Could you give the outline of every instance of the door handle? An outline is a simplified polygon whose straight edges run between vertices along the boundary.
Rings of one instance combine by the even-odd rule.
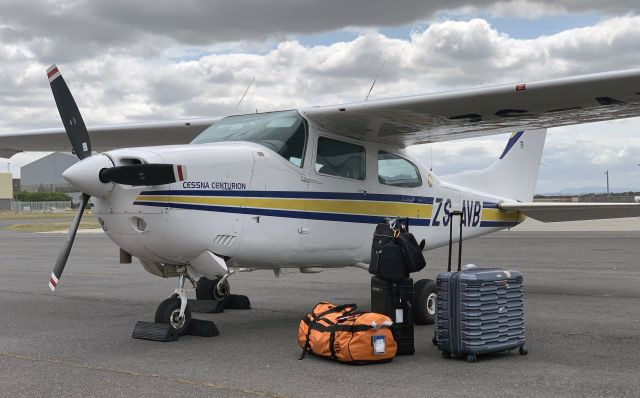
[[[310,229],[305,227],[299,227],[298,229],[298,233],[301,234],[306,234],[310,233]]]
[[[301,180],[305,182],[316,183],[321,184],[322,182],[318,180],[312,179],[303,175],[301,175]]]

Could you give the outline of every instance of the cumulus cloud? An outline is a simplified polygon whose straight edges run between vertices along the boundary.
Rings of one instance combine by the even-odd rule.
[[[605,2],[593,0],[453,0],[441,1],[405,0],[400,4],[383,0],[326,0],[322,1],[300,0],[293,2],[289,0],[238,0],[234,1],[216,0],[155,1],[139,0],[70,0],[64,1],[36,0],[27,2],[20,0],[4,0],[0,5],[0,23],[8,27],[7,31],[0,30],[2,36],[9,35],[27,42],[36,47],[41,57],[56,55],[75,59],[82,54],[104,51],[104,46],[126,48],[136,47],[136,43],[154,37],[189,45],[204,45],[213,43],[245,40],[258,41],[290,34],[308,34],[342,29],[348,27],[396,26],[427,20],[442,11],[488,10],[494,15],[532,18],[569,12],[596,11],[606,15],[625,13],[637,13],[640,7],[637,1],[625,0],[614,2]]]
[[[110,52],[62,64],[62,70],[90,124],[145,119],[164,119],[185,116],[212,116],[232,113],[248,82],[255,76],[256,82],[240,111],[249,112],[362,100],[381,64],[386,63],[372,95],[377,98],[464,88],[473,86],[550,78],[640,66],[640,17],[625,16],[608,19],[596,25],[529,40],[514,39],[494,29],[485,19],[436,22],[404,39],[391,38],[371,30],[350,41],[309,47],[294,40],[284,41],[264,53],[214,53],[179,61],[161,56],[134,55]],[[4,83],[0,88],[1,129],[28,128],[55,123],[57,117],[43,71],[47,66],[27,45],[0,42],[0,54],[5,55],[0,71]]]

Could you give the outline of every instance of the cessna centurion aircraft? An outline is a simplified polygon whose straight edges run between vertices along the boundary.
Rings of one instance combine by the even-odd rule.
[[[354,266],[367,269],[375,224],[394,217],[409,217],[411,231],[419,241],[426,239],[425,251],[447,244],[453,211],[462,211],[463,240],[513,227],[528,217],[544,221],[555,221],[640,216],[640,204],[532,203],[546,131],[550,127],[640,116],[640,69],[553,80],[330,106],[232,116],[216,120],[204,119],[102,126],[87,129],[68,88],[55,64],[46,72],[65,128],[0,134],[0,157],[27,150],[72,150],[82,160],[64,172],[64,178],[83,192],[82,201],[48,283],[52,291],[57,287],[85,208],[91,199],[92,211],[109,238],[120,247],[125,257],[136,256],[146,271],[163,278],[178,277],[178,287],[174,295],[159,306],[155,321],[169,323],[180,332],[186,330],[191,314],[186,298],[185,279],[215,298],[229,294],[227,277],[237,268],[264,269],[299,268],[301,272],[318,272],[325,268]],[[488,169],[438,178],[404,150],[405,146],[505,133],[513,133],[499,159]],[[416,283],[416,323],[433,323],[435,283],[424,279]]]

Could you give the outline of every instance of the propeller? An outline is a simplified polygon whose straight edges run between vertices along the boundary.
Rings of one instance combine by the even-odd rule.
[[[81,160],[91,156],[91,142],[85,125],[79,110],[73,97],[56,64],[47,69],[47,74],[53,95],[66,132],[74,151],[76,155]],[[68,235],[64,245],[59,252],[58,257],[49,281],[49,286],[52,291],[55,291],[69,256],[79,225],[81,219],[91,196],[83,192],[80,206],[69,229]]]
[[[67,238],[64,245],[61,249],[49,281],[49,286],[52,292],[55,291],[69,256],[81,219],[90,198],[90,195],[83,193],[81,203],[77,213],[76,214],[70,227]]]
[[[91,156],[91,142],[85,124],[74,99],[57,66],[54,64],[47,70],[47,74],[52,91],[62,122],[75,154],[81,160],[87,157]]]
[[[184,180],[185,173],[184,166],[180,165],[166,164],[137,164],[133,165],[118,166],[107,168],[103,168],[99,173],[99,178],[101,182],[106,183],[113,182],[118,184],[122,184],[135,186],[162,185]]]

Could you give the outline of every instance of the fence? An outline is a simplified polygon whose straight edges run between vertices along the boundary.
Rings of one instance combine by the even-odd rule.
[[[540,202],[581,202],[604,203],[634,203],[637,196],[629,195],[614,195],[610,196],[602,195],[586,195],[582,196],[536,196],[533,201]]]
[[[72,208],[72,201],[52,201],[34,202],[18,201],[12,200],[11,205],[11,210],[17,212],[55,212],[60,211],[67,210]]]

